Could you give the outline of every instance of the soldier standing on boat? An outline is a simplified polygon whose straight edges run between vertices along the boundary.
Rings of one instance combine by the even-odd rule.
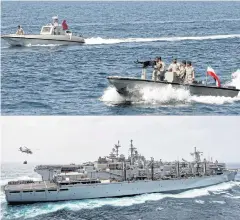
[[[180,82],[184,82],[185,77],[186,73],[186,62],[184,59],[180,65],[179,75],[178,73],[177,77],[178,75]]]
[[[195,78],[195,74],[194,69],[192,66],[192,65],[191,61],[187,61],[186,64],[186,74],[185,78],[184,83],[188,84],[192,84]]]
[[[56,33],[56,29],[58,26],[58,16],[54,16],[52,17],[53,21],[52,25],[54,26],[54,35],[58,34]]]
[[[161,57],[157,57],[155,61],[156,61],[156,65],[154,66],[154,70],[152,76],[152,80],[156,81],[157,80],[163,81],[164,80],[165,68],[165,63],[162,61]]]
[[[16,33],[16,35],[24,35],[24,32],[21,26],[19,25],[18,24],[18,29]]]
[[[173,62],[169,65],[168,71],[171,72],[172,72],[178,75],[180,70],[180,64],[178,63],[176,57],[174,60],[173,58]]]
[[[53,21],[53,26],[56,27],[58,26],[58,16],[54,16],[52,17]]]

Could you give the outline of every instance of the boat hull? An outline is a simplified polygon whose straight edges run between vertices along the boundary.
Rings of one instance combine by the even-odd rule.
[[[51,190],[46,188],[41,191],[43,192],[34,192],[36,191],[28,192],[12,193],[5,189],[6,198],[7,202],[11,204],[28,203],[40,202],[61,201],[72,200],[91,199],[113,197],[117,197],[130,196],[142,194],[153,193],[173,193],[180,192],[188,190],[201,188],[210,186],[234,180],[236,172],[227,172],[220,175],[200,177],[176,179],[168,180],[143,181],[123,182],[107,183],[91,184],[82,184],[67,186],[64,185],[60,187],[56,186],[51,188]]]
[[[189,91],[191,95],[204,96],[218,96],[231,97],[235,97],[239,95],[240,90],[232,88],[218,87],[210,86],[206,86],[202,84],[191,84],[191,85],[176,83],[172,83],[163,81],[159,81],[145,80],[136,78],[118,77],[110,76],[109,78],[108,76],[109,83],[114,86],[119,93],[123,95],[131,95],[135,94],[135,95],[141,92],[141,89],[148,87],[153,88],[162,88],[166,87],[170,85],[174,88],[177,89],[181,88]]]
[[[71,37],[67,35],[6,35],[0,37],[9,43],[11,46],[21,46],[48,45],[72,45],[81,44],[85,43],[85,42],[84,38],[76,36],[73,36]]]

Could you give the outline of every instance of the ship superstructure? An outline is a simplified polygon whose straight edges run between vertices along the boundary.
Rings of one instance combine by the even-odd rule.
[[[182,161],[164,162],[162,160],[156,161],[152,157],[149,161],[136,150],[138,149],[133,146],[133,142],[131,139],[129,150],[129,156],[125,157],[123,154],[119,154],[119,148],[121,147],[119,141],[112,149],[109,155],[104,157],[99,157],[97,161],[84,163],[80,165],[71,164],[69,165],[42,165],[36,166],[34,171],[41,175],[43,181],[52,181],[55,175],[58,175],[62,173],[66,174],[71,172],[84,173],[87,178],[94,178],[102,180],[111,179],[120,180],[124,180],[124,171],[126,174],[126,180],[130,180],[139,177],[149,179],[152,174],[152,166],[154,169],[154,179],[163,178],[191,176],[196,176],[220,174],[226,169],[225,163],[218,163],[218,161],[208,161],[205,159],[201,160],[202,152],[198,151],[195,146],[194,151],[190,154],[193,156],[193,161],[189,162],[183,158]]]
[[[123,196],[141,194],[145,193],[168,192],[173,192],[204,187],[228,181],[234,180],[236,172],[227,171],[225,163],[212,162],[205,159],[201,159],[202,153],[195,148],[193,153],[190,154],[193,156],[193,161],[189,162],[183,159],[182,161],[164,162],[162,160],[156,161],[152,158],[149,160],[142,156],[133,145],[133,141],[131,139],[129,151],[129,156],[127,157],[119,153],[120,143],[118,142],[113,148],[109,155],[104,157],[99,157],[97,161],[85,163],[80,165],[70,164],[72,165],[41,165],[36,167],[35,171],[41,175],[43,180],[35,182],[33,181],[11,181],[5,187],[6,200],[10,203],[24,203],[44,201],[56,201],[82,199]]]

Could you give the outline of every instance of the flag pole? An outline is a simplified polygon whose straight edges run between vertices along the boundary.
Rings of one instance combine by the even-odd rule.
[[[206,80],[205,85],[207,86],[208,75],[206,71],[206,77],[205,82]]]

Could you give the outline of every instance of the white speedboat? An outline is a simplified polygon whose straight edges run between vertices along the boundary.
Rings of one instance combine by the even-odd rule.
[[[7,41],[10,45],[15,46],[20,46],[39,45],[53,45],[51,44],[58,45],[72,45],[85,43],[85,41],[83,37],[74,35],[73,34],[70,30],[64,30],[61,25],[49,24],[47,24],[41,28],[40,34],[34,35],[35,34],[31,35],[26,34],[20,35],[16,34],[2,35],[1,38]]]

